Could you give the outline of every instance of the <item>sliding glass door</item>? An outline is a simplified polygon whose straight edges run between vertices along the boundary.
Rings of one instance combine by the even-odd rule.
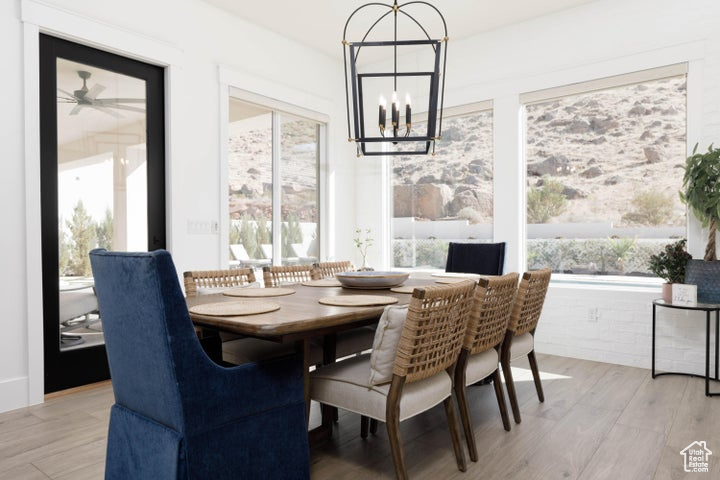
[[[316,262],[319,256],[318,229],[319,212],[318,187],[321,134],[324,125],[317,121],[254,104],[230,97],[229,114],[228,176],[230,225],[229,238],[231,266],[256,267],[272,264],[280,265],[305,264]]]

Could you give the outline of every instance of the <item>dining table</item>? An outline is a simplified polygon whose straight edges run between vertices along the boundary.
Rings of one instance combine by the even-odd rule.
[[[309,396],[310,340],[322,339],[324,365],[335,361],[335,335],[345,330],[376,323],[384,311],[384,305],[364,306],[343,306],[327,305],[319,302],[330,297],[367,295],[390,297],[395,305],[409,304],[411,296],[411,288],[459,280],[454,278],[442,279],[423,275],[406,279],[403,283],[408,293],[399,293],[389,288],[379,289],[346,288],[339,286],[309,286],[301,284],[282,285],[284,295],[267,296],[267,292],[255,299],[244,297],[242,301],[254,301],[269,303],[279,308],[264,313],[236,315],[225,315],[193,313],[194,306],[224,302],[238,302],[238,298],[226,293],[200,295],[186,298],[191,318],[195,325],[204,329],[243,335],[280,343],[293,343],[297,352],[301,352],[304,364],[304,387],[306,403],[306,414],[309,420],[310,400]],[[311,439],[326,438],[332,430],[324,414],[322,425],[311,432]],[[294,291],[287,295],[288,288]]]

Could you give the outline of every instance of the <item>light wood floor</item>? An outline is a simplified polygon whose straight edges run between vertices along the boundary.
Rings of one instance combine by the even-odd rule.
[[[468,462],[468,472],[459,472],[456,467],[442,406],[400,424],[410,478],[418,479],[643,479],[720,478],[720,398],[705,398],[702,379],[668,376],[652,380],[648,370],[545,355],[538,355],[546,400],[544,404],[538,403],[527,364],[519,363],[514,369],[523,421],[509,432],[503,430],[491,385],[470,388],[469,397],[480,459],[477,463]],[[98,479],[103,477],[107,424],[112,397],[111,386],[106,383],[48,399],[44,404],[0,414],[0,479]],[[386,431],[381,423],[377,435],[362,441],[359,436],[359,416],[341,412],[332,440],[311,450],[312,479],[394,479]],[[693,442],[704,440],[711,451],[709,474],[685,473],[680,451]],[[312,410],[311,425],[319,422],[319,407]]]

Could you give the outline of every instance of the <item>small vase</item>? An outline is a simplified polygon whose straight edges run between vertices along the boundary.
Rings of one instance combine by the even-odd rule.
[[[672,303],[672,284],[670,283],[663,283],[662,286],[662,299],[667,303]]]
[[[358,271],[374,271],[374,269],[370,267],[367,266],[365,257],[363,257],[363,262],[362,267],[359,268]]]

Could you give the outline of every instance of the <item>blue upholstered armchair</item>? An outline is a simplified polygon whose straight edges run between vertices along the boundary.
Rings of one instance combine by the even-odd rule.
[[[225,368],[212,362],[202,350],[192,325],[171,256],[163,250],[146,253],[129,253],[95,250],[90,254],[116,402],[111,409],[106,461],[106,479],[309,479],[309,461],[303,389],[302,360],[296,356],[265,362]]]

